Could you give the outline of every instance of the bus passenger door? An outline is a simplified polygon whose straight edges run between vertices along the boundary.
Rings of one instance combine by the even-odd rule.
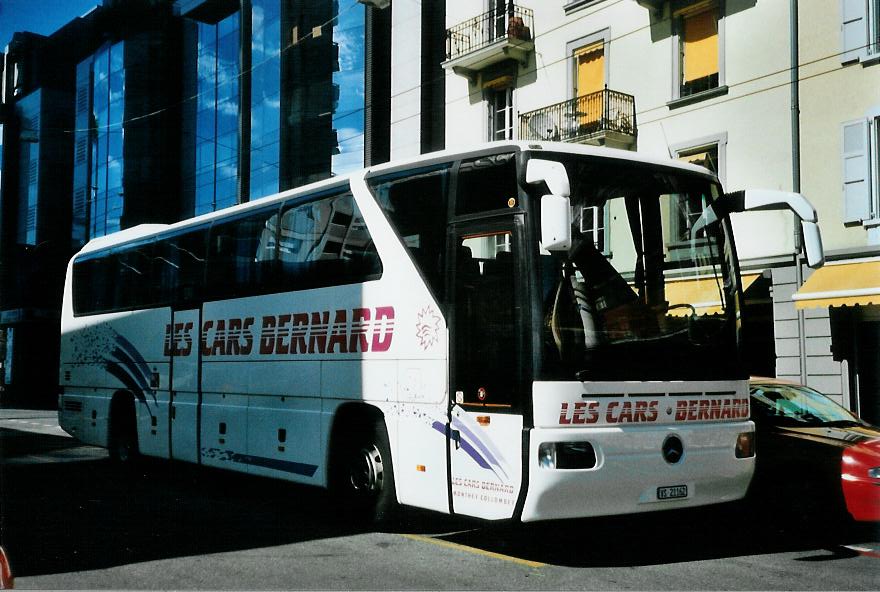
[[[176,310],[172,312],[171,383],[169,412],[170,416],[170,440],[171,458],[195,463],[199,462],[199,421],[201,392],[199,363],[201,354],[199,345],[200,341],[201,312],[198,308],[190,310]]]
[[[520,280],[517,226],[521,226],[521,216],[454,225],[450,237],[449,260],[454,263],[451,276],[452,288],[446,292],[451,300],[451,344],[449,434],[450,478],[452,510],[456,513],[491,519],[509,518],[513,515],[522,480],[522,410],[518,398],[520,379],[523,325],[521,309],[524,298],[519,294]]]

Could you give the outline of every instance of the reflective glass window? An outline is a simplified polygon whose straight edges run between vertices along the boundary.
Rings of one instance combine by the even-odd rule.
[[[337,175],[364,167],[364,137],[365,123],[364,114],[365,80],[365,7],[357,6],[341,12],[334,22],[332,35],[335,46],[338,52],[338,67],[333,74],[333,82],[338,92],[338,99],[334,103],[333,126],[337,134],[337,152],[332,157],[332,171]]]

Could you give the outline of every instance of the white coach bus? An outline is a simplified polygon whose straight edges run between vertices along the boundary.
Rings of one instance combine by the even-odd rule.
[[[740,364],[742,288],[728,213],[750,209],[792,209],[801,220],[808,260],[818,266],[822,258],[815,212],[801,195],[763,191],[724,195],[715,175],[689,164],[650,160],[633,153],[551,143],[494,143],[468,151],[433,153],[405,163],[379,166],[174,224],[141,226],[90,241],[69,263],[63,301],[59,412],[61,427],[85,443],[103,446],[119,461],[149,455],[338,489],[344,500],[378,520],[388,516],[397,503],[476,517],[527,521],[653,511],[722,502],[742,498],[754,470],[754,446],[746,375]]]

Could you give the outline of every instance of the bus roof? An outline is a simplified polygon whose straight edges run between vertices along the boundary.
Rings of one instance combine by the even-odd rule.
[[[632,151],[570,143],[530,141],[497,141],[423,154],[415,157],[381,164],[298,187],[233,206],[170,224],[143,224],[90,240],[77,254],[84,254],[136,241],[148,237],[173,232],[180,229],[209,223],[213,220],[264,206],[273,202],[279,202],[301,194],[334,189],[338,186],[346,186],[353,175],[364,173],[369,176],[452,160],[473,154],[502,151],[506,149],[534,152],[558,152],[642,163],[707,175],[714,178],[713,174],[705,168],[685,162],[667,158],[656,158]]]

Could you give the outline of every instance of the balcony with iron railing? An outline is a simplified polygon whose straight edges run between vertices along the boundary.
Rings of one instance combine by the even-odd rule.
[[[573,142],[627,149],[634,149],[637,136],[635,101],[633,96],[605,88],[596,92],[520,114],[520,140],[533,140]]]
[[[452,69],[455,73],[472,78],[483,69],[505,60],[513,59],[524,65],[528,63],[528,55],[534,48],[534,19],[532,10],[507,2],[503,8],[494,9],[460,23],[446,31],[446,60],[443,64],[443,68]]]

